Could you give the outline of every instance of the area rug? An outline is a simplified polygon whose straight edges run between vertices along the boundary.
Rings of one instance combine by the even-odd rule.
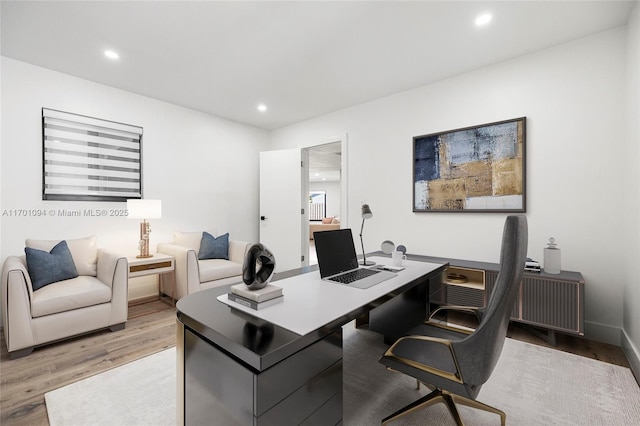
[[[501,358],[491,378],[481,390],[478,400],[500,408],[507,413],[507,425],[640,425],[640,389],[629,369],[507,338]],[[175,349],[169,349],[50,392],[45,395],[47,410],[51,425],[118,425],[145,426],[175,425]],[[386,348],[380,335],[364,330],[345,332],[344,353],[344,424],[351,426],[378,425],[381,419],[426,393],[427,389],[416,390],[415,381],[403,375],[386,371],[377,360]],[[442,403],[417,412],[393,423],[399,425],[431,424],[436,425],[455,425]],[[467,425],[499,425],[499,416],[460,406],[461,416]]]

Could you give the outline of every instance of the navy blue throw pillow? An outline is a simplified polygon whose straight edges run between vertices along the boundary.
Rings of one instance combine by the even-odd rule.
[[[77,277],[78,275],[71,253],[65,240],[63,240],[55,246],[48,252],[41,250],[28,247],[25,248],[27,267],[31,279],[33,290],[35,291],[47,285],[55,282]]]
[[[198,258],[199,260],[212,259],[224,259],[228,260],[229,233],[217,237],[217,238],[206,232],[203,232]]]

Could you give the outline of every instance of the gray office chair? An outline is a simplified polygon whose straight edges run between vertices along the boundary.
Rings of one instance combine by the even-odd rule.
[[[490,377],[498,361],[505,341],[509,320],[519,289],[524,269],[528,240],[527,221],[525,216],[513,215],[507,217],[504,227],[500,259],[500,271],[486,308],[454,307],[443,307],[436,310],[427,321],[411,330],[403,337],[397,340],[385,353],[380,360],[388,369],[406,374],[429,386],[435,388],[432,392],[389,416],[381,422],[385,424],[437,402],[444,402],[458,425],[464,425],[455,404],[456,403],[499,414],[503,426],[506,421],[506,413],[475,400],[482,386]],[[444,311],[460,311],[475,314],[479,322],[475,330],[455,327],[448,323],[439,322],[434,318]]]

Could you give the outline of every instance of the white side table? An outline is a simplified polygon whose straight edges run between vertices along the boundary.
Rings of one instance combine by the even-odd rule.
[[[158,285],[158,296],[161,301],[161,284],[163,279],[166,274],[171,274],[171,298],[170,305],[174,307],[175,285],[175,258],[172,256],[160,253],[156,253],[152,257],[146,258],[138,258],[134,256],[127,257],[128,265],[128,278],[140,277],[157,274],[159,276]]]

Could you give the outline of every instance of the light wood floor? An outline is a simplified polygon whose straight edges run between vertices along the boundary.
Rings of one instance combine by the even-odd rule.
[[[155,301],[129,307],[129,319],[125,329],[117,332],[103,331],[36,349],[33,353],[26,357],[14,360],[9,359],[5,342],[2,337],[0,359],[0,425],[48,425],[44,393],[168,348],[175,346],[175,309],[162,302]],[[628,361],[619,347],[558,334],[556,349],[569,352],[610,363],[629,367]],[[509,330],[509,337],[535,344],[551,346],[526,329],[512,324]]]
[[[125,329],[117,332],[103,331],[35,349],[33,353],[25,357],[13,360],[9,358],[3,335],[0,357],[0,424],[4,426],[13,425],[49,425],[44,398],[45,393],[74,382],[174,346],[176,337],[175,309],[160,301],[155,301],[130,307],[128,321]]]

